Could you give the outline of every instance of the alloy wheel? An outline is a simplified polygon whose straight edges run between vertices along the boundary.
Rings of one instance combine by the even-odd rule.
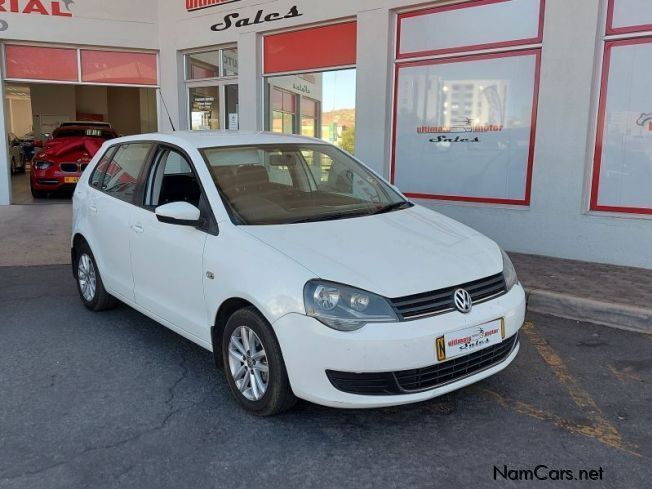
[[[96,291],[96,274],[93,263],[89,255],[84,254],[79,258],[78,271],[78,279],[80,288],[82,295],[87,302],[90,302],[94,299]]]
[[[251,401],[258,401],[263,398],[268,388],[269,376],[269,368],[267,356],[263,345],[260,339],[252,329],[246,326],[240,326],[235,329],[231,335],[228,351],[230,372],[237,388],[244,397]]]

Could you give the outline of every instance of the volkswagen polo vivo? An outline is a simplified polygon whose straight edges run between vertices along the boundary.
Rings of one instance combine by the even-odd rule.
[[[333,407],[368,408],[424,401],[478,381],[500,371],[513,361],[519,349],[518,332],[524,321],[525,296],[508,256],[493,242],[472,229],[409,201],[395,188],[344,151],[316,139],[260,133],[173,133],[120,138],[106,142],[82,175],[74,195],[74,217],[72,241],[73,271],[83,303],[94,312],[104,310],[121,301],[214,353],[216,364],[223,369],[233,397],[246,409],[258,415],[271,415],[290,408],[298,398]]]

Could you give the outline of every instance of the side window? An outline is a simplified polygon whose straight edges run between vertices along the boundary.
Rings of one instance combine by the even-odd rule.
[[[96,188],[101,189],[105,177],[115,150],[115,148],[109,148],[104,155],[98,164],[95,168],[91,176],[90,181],[90,185]]]
[[[201,188],[197,178],[185,156],[176,150],[163,148],[158,153],[149,178],[145,206],[154,207],[174,202],[185,201],[198,207],[201,195]]]
[[[148,154],[151,148],[151,144],[147,143],[133,143],[120,146],[114,154],[112,159],[106,171],[106,176],[103,182],[102,186],[105,193],[126,202],[132,202],[137,186],[138,178],[145,165]]]

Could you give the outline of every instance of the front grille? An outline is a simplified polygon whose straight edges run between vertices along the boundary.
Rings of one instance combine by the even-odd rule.
[[[415,393],[440,387],[480,372],[503,362],[511,353],[518,343],[518,333],[500,343],[476,352],[423,368],[392,372],[366,373],[360,373],[340,372],[327,370],[326,374],[331,383],[336,389],[348,393],[366,395],[391,395]]]
[[[506,293],[505,281],[502,273],[471,282],[434,291],[407,296],[389,300],[401,320],[409,320],[449,312],[455,309],[453,295],[455,291],[460,288],[467,290],[471,296],[474,304],[481,303]]]
[[[75,173],[79,172],[79,165],[76,163],[63,163],[59,165],[62,172]]]

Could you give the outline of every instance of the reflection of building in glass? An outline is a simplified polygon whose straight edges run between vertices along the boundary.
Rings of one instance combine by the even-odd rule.
[[[300,134],[313,137],[321,137],[321,123],[322,117],[321,113],[322,97],[322,74],[300,74],[269,78],[269,116],[268,129],[274,132],[293,134]]]
[[[442,104],[440,108],[440,120],[444,126],[455,127],[461,125],[475,125],[482,124],[505,125],[506,105],[508,82],[501,80],[448,80],[439,83],[442,96]]]
[[[355,108],[336,109],[328,112],[323,112],[323,73],[310,73],[267,78],[269,92],[268,99],[269,112],[267,116],[267,129],[275,132],[291,134],[300,134],[306,136],[320,138],[353,152],[354,146],[355,122]]]
[[[509,83],[503,80],[449,80],[434,76],[415,76],[406,83],[401,84],[398,95],[399,111],[414,114],[417,123],[426,124],[425,128],[433,130],[428,132],[464,132],[474,130],[480,127],[496,130],[511,122],[506,120],[507,95]]]

